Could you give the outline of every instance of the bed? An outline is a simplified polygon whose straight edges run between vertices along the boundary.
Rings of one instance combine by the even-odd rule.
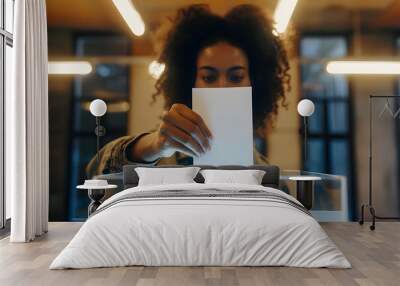
[[[205,184],[200,172],[195,179],[195,183],[142,186],[138,186],[139,177],[135,171],[136,166],[129,165],[124,167],[123,173],[125,190],[114,195],[101,204],[95,213],[90,216],[75,236],[50,265],[50,269],[112,267],[138,265],[151,266],[275,266],[349,268],[352,266],[309,212],[294,198],[278,189],[279,179],[279,169],[275,166],[222,166],[218,169],[260,169],[265,171],[261,185],[229,184]],[[203,170],[217,168],[212,166],[200,166]]]

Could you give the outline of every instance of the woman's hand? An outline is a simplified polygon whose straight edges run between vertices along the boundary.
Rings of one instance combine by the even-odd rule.
[[[173,104],[170,110],[165,112],[162,117],[162,121],[157,132],[155,145],[155,149],[159,150],[161,157],[166,157],[170,156],[177,151],[184,153],[190,156],[198,156],[205,153],[206,151],[210,149],[210,140],[212,136],[210,131],[200,116],[185,105],[181,104]]]
[[[185,105],[181,104],[174,104],[170,109],[163,114],[161,123],[157,131],[142,137],[135,144],[132,148],[132,155],[135,160],[146,161],[153,161],[161,157],[168,157],[177,151],[184,153],[190,156],[198,156],[210,149],[210,142],[212,135],[202,118],[196,113]]]

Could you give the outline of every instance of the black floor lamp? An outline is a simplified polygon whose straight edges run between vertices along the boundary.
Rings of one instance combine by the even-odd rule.
[[[300,116],[302,116],[304,121],[304,158],[306,162],[308,158],[307,150],[307,146],[308,118],[309,117],[313,114],[315,110],[315,106],[313,102],[308,99],[304,99],[299,102],[297,106],[297,110]]]
[[[315,176],[302,175],[298,176],[293,176],[288,179],[296,182],[296,196],[299,201],[309,210],[312,208],[314,199],[314,186],[316,181],[320,181],[322,178]],[[315,105],[311,100],[307,99],[303,99],[298,103],[297,108],[299,115],[303,117],[304,123],[304,160],[307,161],[308,159],[307,145],[308,127],[308,118],[314,113],[315,109]]]
[[[90,111],[93,116],[95,116],[96,120],[96,126],[95,130],[97,146],[96,153],[97,164],[99,165],[99,157],[100,141],[100,137],[104,136],[106,132],[105,128],[100,123],[100,118],[105,114],[107,110],[107,106],[105,102],[100,99],[96,99],[91,102],[90,107]]]
[[[88,189],[88,195],[91,201],[88,207],[88,216],[95,212],[105,195],[105,189],[112,188],[116,187],[112,185],[108,185],[108,182],[103,180],[88,180],[83,187]],[[106,131],[105,127],[100,124],[100,118],[105,115],[107,109],[107,105],[102,99],[96,99],[91,102],[90,107],[90,112],[96,119],[96,126],[95,130],[96,138],[96,157],[97,165],[99,168],[100,159],[99,161],[100,138],[105,135]],[[84,186],[89,183],[100,184],[106,184],[103,186]]]

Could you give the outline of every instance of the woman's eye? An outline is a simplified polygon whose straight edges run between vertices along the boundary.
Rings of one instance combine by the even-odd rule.
[[[216,81],[217,79],[218,78],[214,75],[205,75],[207,76],[203,76],[202,78],[204,82],[208,83],[212,83]]]
[[[230,81],[234,83],[240,83],[244,78],[244,76],[242,75],[230,75],[229,78]]]

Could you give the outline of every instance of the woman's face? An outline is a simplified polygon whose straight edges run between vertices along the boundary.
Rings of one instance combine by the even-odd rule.
[[[200,52],[197,61],[197,72],[195,84],[195,88],[236,87],[250,86],[250,79],[248,69],[248,62],[247,57],[241,49],[224,42],[221,42],[214,45],[207,47]]]

